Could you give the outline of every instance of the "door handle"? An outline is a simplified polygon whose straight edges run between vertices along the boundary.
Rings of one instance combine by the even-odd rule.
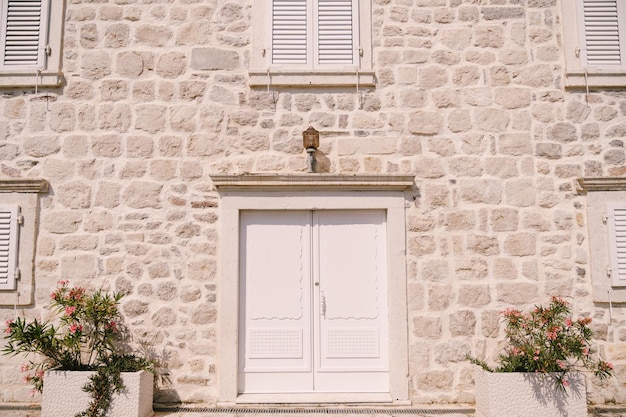
[[[320,313],[325,319],[326,313],[326,299],[323,291],[321,291],[320,294]]]

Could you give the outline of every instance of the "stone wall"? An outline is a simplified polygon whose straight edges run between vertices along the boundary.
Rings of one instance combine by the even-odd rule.
[[[51,192],[42,197],[35,269],[36,293],[33,305],[18,311],[29,317],[40,316],[58,279],[125,292],[121,307],[137,341],[147,341],[160,357],[165,371],[157,401],[217,401],[216,352],[220,225],[220,201],[210,179],[210,173],[290,173],[307,171],[300,133],[310,125],[321,131],[320,171],[335,173],[405,173],[415,175],[417,190],[407,211],[407,242],[411,399],[415,402],[473,402],[471,368],[464,359],[467,352],[492,359],[502,338],[497,313],[510,305],[525,307],[557,295],[573,300],[577,313],[593,317],[599,351],[615,364],[618,376],[605,387],[591,387],[591,401],[626,403],[625,377],[626,321],[623,305],[613,305],[611,322],[607,305],[592,302],[585,196],[576,194],[573,179],[583,176],[620,176],[625,175],[626,93],[619,91],[565,91],[559,0],[372,0],[375,88],[250,88],[247,84],[252,0],[115,0],[67,1],[63,59],[64,86],[56,89],[7,89],[0,91],[0,176],[48,179]],[[0,402],[32,401],[18,371],[22,359],[4,357],[0,363]],[[1,306],[0,319],[14,316],[13,306]]]

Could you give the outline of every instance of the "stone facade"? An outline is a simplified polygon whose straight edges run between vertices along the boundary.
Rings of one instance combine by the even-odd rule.
[[[161,358],[164,372],[155,400],[216,403],[219,390],[216,354],[219,308],[220,197],[211,181],[211,174],[276,173],[306,173],[306,152],[302,149],[301,134],[310,124],[321,132],[318,171],[336,174],[397,173],[415,175],[415,189],[407,194],[406,225],[410,400],[415,403],[474,402],[472,369],[465,359],[467,352],[493,359],[503,337],[498,325],[499,312],[508,306],[527,307],[557,295],[573,301],[577,314],[593,317],[598,351],[615,365],[616,377],[604,386],[592,385],[588,398],[595,403],[626,403],[626,315],[622,304],[593,303],[585,196],[575,192],[575,178],[626,175],[626,92],[613,89],[567,90],[563,87],[564,65],[560,0],[372,0],[373,59],[377,82],[374,88],[252,88],[248,86],[252,0],[120,0],[86,1],[67,1],[63,42],[63,85],[58,88],[6,88],[0,91],[0,176],[7,179],[44,177],[50,184],[50,192],[42,195],[36,247],[34,297],[28,305],[16,308],[27,317],[40,316],[58,279],[126,293],[121,308],[136,340],[148,342]],[[3,357],[0,363],[0,402],[30,402],[29,386],[21,382],[18,358]],[[2,320],[15,316],[13,304],[0,306]]]

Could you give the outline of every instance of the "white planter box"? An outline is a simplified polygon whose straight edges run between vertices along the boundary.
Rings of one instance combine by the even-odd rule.
[[[476,417],[518,417],[541,416],[576,417],[587,417],[586,387],[584,375],[577,373],[569,374],[568,379],[571,385],[564,390],[556,390],[555,382],[548,376],[532,373],[491,373],[478,368],[475,373],[475,385]]]
[[[72,417],[86,409],[91,399],[91,395],[81,388],[89,382],[89,377],[95,372],[81,371],[65,371],[52,370],[45,372],[41,417]],[[153,374],[146,371],[125,372],[121,374],[125,389],[119,394],[114,394],[112,405],[107,413],[107,417],[148,417],[153,415],[152,405],[153,385]]]

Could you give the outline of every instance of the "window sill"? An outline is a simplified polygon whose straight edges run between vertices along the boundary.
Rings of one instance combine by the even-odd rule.
[[[57,87],[61,85],[63,80],[63,74],[59,72],[43,72],[39,74],[34,71],[30,73],[0,72],[0,88],[19,87]]]
[[[584,71],[573,71],[565,73],[565,87],[568,88],[612,88],[617,87],[621,88],[626,86],[626,71],[598,70],[588,70],[586,74]]]
[[[353,71],[349,72],[345,71],[275,71],[263,72],[250,71],[249,74],[250,79],[249,84],[254,87],[281,86],[313,87],[330,86],[357,86],[370,87],[375,86],[375,75],[373,71],[367,71],[359,72]]]

